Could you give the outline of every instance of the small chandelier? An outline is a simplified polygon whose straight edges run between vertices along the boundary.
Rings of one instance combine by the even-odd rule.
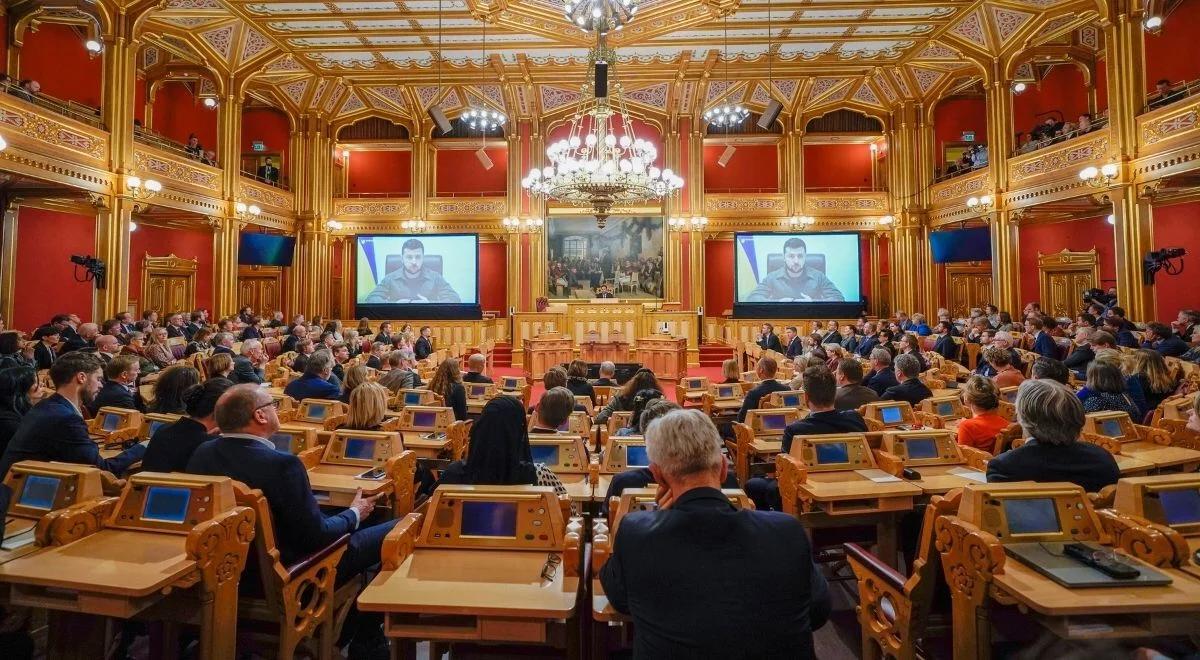
[[[153,197],[162,190],[162,184],[156,180],[152,179],[143,180],[135,176],[127,176],[126,181],[126,187],[131,197],[136,200],[147,200]]]
[[[978,197],[972,197],[967,200],[966,205],[969,211],[975,212],[981,216],[985,215],[991,212],[994,207],[994,198],[990,195],[985,195]]]
[[[412,233],[423,233],[428,229],[429,225],[426,220],[418,219],[413,219],[409,220],[401,221],[401,227],[405,232]]]
[[[238,219],[243,220],[248,220],[257,217],[261,214],[261,209],[256,205],[248,205],[240,201],[235,203],[235,214]]]
[[[563,6],[564,17],[585,32],[591,32],[606,33],[612,30],[620,30],[633,19],[641,0],[567,0]]]
[[[715,107],[705,111],[703,115],[704,119],[710,124],[719,127],[732,127],[738,125],[743,121],[748,118],[750,111],[746,108],[740,105],[734,105],[726,104],[724,105]]]
[[[1079,172],[1079,178],[1092,187],[1097,188],[1106,188],[1116,179],[1119,173],[1119,166],[1115,163],[1110,162],[1099,168],[1092,166],[1087,167]]]
[[[504,217],[502,220],[502,225],[507,232],[512,233],[521,233],[519,232],[532,233],[540,230],[544,225],[544,221],[540,218],[535,218],[531,217],[523,220],[518,217]]]
[[[693,217],[671,217],[668,221],[668,225],[671,230],[682,232],[687,231],[697,232],[703,230],[709,223],[708,217],[695,216]]]
[[[804,215],[800,216],[794,216],[788,219],[788,224],[791,229],[795,230],[810,227],[815,225],[816,219],[811,216]]]
[[[460,115],[460,120],[464,123],[472,130],[478,130],[484,133],[492,132],[504,126],[507,120],[504,113],[484,107],[470,107]]]

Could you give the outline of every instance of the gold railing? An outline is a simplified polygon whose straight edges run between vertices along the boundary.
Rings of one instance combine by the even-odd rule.
[[[787,215],[787,195],[783,193],[730,193],[704,195],[704,212],[706,216],[712,217],[753,215],[759,217],[783,217]]]
[[[956,177],[934,184],[930,189],[931,204],[935,208],[948,206],[960,203],[968,197],[989,193],[991,186],[991,179],[990,172],[986,167],[973,173]]]
[[[1009,188],[1014,190],[1027,185],[1032,181],[1042,179],[1076,179],[1080,170],[1090,165],[1098,166],[1104,163],[1111,152],[1109,131],[1101,130],[1072,138],[1052,147],[1044,148],[1034,152],[1018,156],[1008,161],[1008,172]]]
[[[137,143],[134,151],[135,173],[144,179],[151,178],[158,180],[166,187],[195,191],[218,199],[222,198],[222,170],[151,146]]]
[[[460,220],[483,219],[496,219],[501,218],[508,214],[508,202],[506,196],[486,196],[482,197],[432,197],[427,200],[427,219],[447,219]]]
[[[804,205],[805,213],[813,216],[844,215],[854,216],[863,215],[878,215],[888,213],[889,207],[888,193],[881,191],[872,192],[806,192],[804,196]]]
[[[333,215],[340,220],[351,217],[362,220],[369,220],[386,218],[395,218],[404,219],[412,215],[411,200],[406,197],[364,198],[357,198],[338,197],[333,200]]]
[[[1196,96],[1152,111],[1137,117],[1139,155],[1159,151],[1177,145],[1185,139],[1195,139],[1200,131],[1200,96]]]
[[[109,152],[109,135],[103,129],[88,125],[8,94],[0,94],[0,127],[3,131],[5,139],[13,146],[32,152],[74,161],[83,156],[88,165],[106,168]]]
[[[292,192],[267,184],[259,182],[245,176],[240,176],[240,200],[248,204],[256,204],[261,207],[282,214],[291,214],[294,209],[294,197]]]

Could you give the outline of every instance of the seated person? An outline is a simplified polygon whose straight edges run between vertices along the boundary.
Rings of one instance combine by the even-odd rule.
[[[899,384],[892,365],[892,354],[883,348],[876,348],[870,352],[870,362],[872,369],[863,382],[864,385],[874,391],[877,395],[882,396],[885,391]]]
[[[910,355],[917,359],[919,366],[919,372],[926,372],[929,368],[929,364],[922,352],[920,341],[917,336],[911,334],[905,333],[901,340],[901,350],[900,354],[906,355]]]
[[[1019,385],[1024,381],[1024,375],[1011,364],[1011,355],[1008,350],[995,346],[990,346],[983,350],[983,359],[991,366],[993,373],[992,378],[998,387],[1007,387]]]
[[[735,509],[719,490],[728,470],[716,428],[701,410],[672,410],[647,428],[646,441],[653,478],[658,485],[658,511],[631,513],[622,520],[611,555],[599,576],[612,607],[632,617],[635,623],[634,658],[710,657],[715,658],[814,658],[811,631],[825,623],[830,608],[827,584],[812,562],[810,544],[802,525],[793,517],[779,513]],[[738,598],[736,607],[730,607],[732,594],[771,594],[771,598]]]
[[[346,370],[346,377],[342,387],[342,391],[338,398],[339,401],[349,404],[351,396],[354,390],[361,385],[369,381],[367,368],[359,363]]]
[[[241,347],[241,355],[233,358],[234,369],[230,379],[237,384],[249,383],[260,384],[264,382],[265,377],[263,368],[269,360],[260,340],[256,339],[250,339],[244,341]]]
[[[0,460],[0,475],[6,475],[12,464],[24,460],[56,461],[94,466],[120,477],[134,464],[141,460],[146,450],[146,442],[136,444],[115,457],[104,459],[100,457],[100,446],[90,437],[82,412],[92,401],[101,387],[102,373],[100,359],[88,353],[74,352],[58,357],[50,368],[49,375],[56,392],[38,403],[26,414]]]
[[[233,362],[232,358],[229,354],[222,353],[211,356],[205,360],[205,370],[209,378],[219,377],[229,379],[233,369]]]
[[[480,353],[474,353],[469,356],[466,363],[467,369],[462,378],[463,382],[482,384],[493,383],[492,379],[483,373],[486,367],[486,357]]]
[[[186,415],[173,423],[162,426],[153,435],[142,462],[142,470],[156,472],[184,472],[196,448],[219,433],[214,414],[217,401],[234,383],[226,378],[212,378],[200,384],[192,385],[183,393]]]
[[[614,391],[605,407],[596,414],[594,423],[598,425],[606,425],[609,417],[615,412],[632,410],[636,393],[641,390],[648,389],[662,390],[653,372],[645,368],[641,368],[618,390]]]
[[[349,544],[336,569],[337,584],[342,584],[363,574],[378,563],[384,538],[398,520],[393,520],[367,527],[362,526],[374,509],[377,496],[365,498],[359,492],[347,509],[330,516],[323,514],[312,492],[307,471],[300,459],[289,453],[277,451],[269,438],[280,429],[276,403],[266,391],[250,383],[229,388],[218,400],[214,418],[223,435],[196,448],[188,464],[187,473],[227,476],[263,492],[271,511],[281,561],[287,567],[328,546],[345,534],[350,533]],[[345,629],[351,636],[350,657],[388,658],[388,645],[381,628],[381,616],[352,615],[354,621],[347,620]]]
[[[772,393],[788,390],[788,386],[774,379],[778,368],[775,359],[768,357],[761,357],[757,363],[755,372],[759,379],[759,383],[753,389],[746,393],[743,403],[737,415],[737,422],[744,422],[748,411],[759,409],[762,398]]]
[[[1058,347],[1050,333],[1047,331],[1045,321],[1039,316],[1034,315],[1029,317],[1025,322],[1026,332],[1033,336],[1032,351],[1042,356],[1057,359],[1058,357]]]
[[[387,388],[394,393],[398,392],[402,389],[410,389],[420,387],[422,383],[418,374],[415,370],[415,357],[411,350],[394,350],[387,357],[389,369],[378,378],[377,382]]]
[[[456,422],[467,420],[467,413],[466,390],[462,383],[462,376],[460,370],[460,363],[458,358],[446,358],[438,367],[429,384],[430,391],[442,396],[445,406],[452,408]]]
[[[924,315],[919,313],[914,313],[911,318],[912,320],[912,327],[904,329],[916,332],[918,336],[923,337],[929,336],[933,334],[933,330],[928,324]]]
[[[657,390],[648,389],[640,391],[635,394],[635,400],[629,426],[619,429],[615,435],[620,436],[630,436],[639,434],[642,430],[640,419],[644,412],[646,406],[655,401],[664,397],[663,393]]]
[[[1141,348],[1152,349],[1167,357],[1179,357],[1185,354],[1189,349],[1188,344],[1174,333],[1170,326],[1162,323],[1150,323],[1147,327],[1145,341],[1141,343]]]
[[[1019,355],[1013,347],[1014,339],[1010,332],[1001,330],[996,332],[992,338],[991,342],[983,341],[981,343],[986,346],[994,346],[1008,351],[1010,357],[1009,364],[1018,371],[1023,371],[1024,364]],[[975,373],[989,377],[995,376],[997,370],[985,359],[981,359],[976,369]]]
[[[879,399],[886,401],[908,401],[915,409],[920,402],[932,396],[932,392],[919,378],[921,371],[917,358],[910,354],[902,354],[895,359],[895,367],[898,384],[884,391]]]
[[[136,385],[140,372],[140,361],[136,356],[126,355],[119,355],[111,360],[104,368],[105,378],[104,384],[88,408],[90,413],[93,417],[101,407],[114,407],[141,410],[142,406],[136,393]]]
[[[364,366],[379,371],[385,369],[386,350],[390,348],[390,343],[376,341],[371,344],[371,351]]]
[[[1067,368],[1074,372],[1077,377],[1084,377],[1088,365],[1095,357],[1094,349],[1090,345],[1094,335],[1102,333],[1090,327],[1081,327],[1076,330],[1075,339],[1075,347],[1063,362]],[[1108,335],[1107,339],[1109,344],[1115,343],[1115,339]]]
[[[533,425],[529,432],[533,433],[558,433],[561,425],[568,420],[576,405],[574,394],[564,387],[558,386],[551,388],[543,394],[533,412]]]
[[[599,369],[599,376],[596,380],[592,382],[592,386],[599,386],[616,387],[618,384],[615,379],[616,367],[614,363],[610,361],[605,361],[600,364]]]
[[[299,402],[311,398],[319,399],[338,400],[340,395],[340,387],[329,380],[332,375],[333,357],[329,351],[324,350],[316,352],[309,356],[302,376],[291,382],[284,389],[285,394]]]
[[[1103,321],[1103,330],[1108,333],[1114,336],[1116,340],[1116,346],[1130,348],[1139,348],[1140,346],[1137,341],[1130,328],[1125,326],[1125,322],[1122,318],[1110,315],[1105,317]]]
[[[1070,373],[1064,363],[1058,360],[1044,357],[1038,357],[1031,367],[1031,378],[1036,379],[1046,379],[1055,381],[1065,385],[1070,385]]]
[[[595,392],[592,385],[587,381],[587,374],[588,366],[586,362],[577,359],[572,361],[569,365],[567,371],[567,380],[566,387],[576,396],[585,396],[590,398],[594,407],[596,400]]]
[[[837,388],[834,407],[838,410],[857,410],[860,406],[879,400],[878,394],[872,389],[863,385],[863,369],[861,363],[854,359],[848,359],[841,360],[834,371]]]
[[[998,414],[1000,398],[999,389],[991,379],[976,374],[971,376],[964,385],[960,394],[963,404],[972,413],[971,417],[960,420],[956,428],[958,444],[992,452],[995,445],[995,437],[1011,423]]]
[[[173,365],[162,371],[154,384],[154,394],[152,403],[147,408],[147,412],[170,414],[185,414],[184,393],[187,389],[201,381],[200,374],[196,369],[181,364]]]
[[[1174,394],[1179,384],[1177,376],[1168,366],[1162,354],[1157,351],[1146,349],[1139,349],[1130,356],[1132,376],[1141,386],[1146,402],[1143,410],[1150,411],[1155,410],[1167,398]]]
[[[773,326],[768,323],[762,324],[760,333],[756,339],[756,344],[764,350],[772,350],[778,352],[782,352],[783,348],[779,338],[774,332]]]
[[[1021,383],[1016,404],[1018,418],[1027,440],[1021,447],[1004,452],[988,461],[986,475],[988,482],[1007,482],[1026,481],[1049,482],[1065,481],[1077,484],[1092,494],[1106,486],[1115,484],[1120,476],[1118,467],[1112,455],[1102,447],[1077,440],[1086,420],[1083,405],[1070,389],[1051,380],[1031,380]]]
[[[806,368],[803,374],[804,389],[808,399],[809,415],[785,427],[781,445],[781,453],[789,453],[794,436],[867,432],[866,422],[856,410],[836,410],[835,405],[837,389],[834,376],[822,365]],[[754,477],[747,481],[745,488],[747,495],[753,499],[757,508],[761,510],[778,510],[782,507],[777,480],[772,477]]]
[[[722,373],[723,379],[720,384],[731,384],[740,382],[741,373],[737,359],[730,358],[723,361],[722,366]]]
[[[373,382],[363,382],[353,389],[348,401],[347,420],[340,428],[345,429],[369,431],[380,431],[387,415],[388,409],[388,390],[383,386]]]
[[[541,463],[533,463],[528,437],[526,414],[521,401],[512,396],[498,396],[488,401],[478,418],[471,427],[467,459],[453,462],[440,475],[440,483],[476,485],[533,485],[552,486],[559,495],[567,494],[565,488],[554,472]]]
[[[955,359],[959,354],[959,348],[953,339],[954,327],[950,321],[941,321],[937,324],[935,332],[937,339],[932,351],[937,353],[947,359]]]
[[[1135,423],[1141,421],[1141,414],[1138,407],[1126,391],[1126,381],[1121,369],[1119,359],[1104,356],[1092,362],[1087,369],[1086,396],[1082,390],[1080,396],[1085,412],[1118,411],[1126,412]]]

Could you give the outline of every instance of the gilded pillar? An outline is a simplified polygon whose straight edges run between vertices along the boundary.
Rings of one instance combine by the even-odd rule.
[[[426,213],[427,205],[426,201],[429,193],[432,180],[432,172],[430,168],[429,147],[429,138],[426,137],[426,125],[422,122],[419,126],[420,133],[412,136],[412,147],[411,170],[412,182],[410,188],[410,208],[412,216],[418,218],[424,218]]]
[[[103,56],[103,75],[101,101],[101,117],[110,135],[110,169],[119,175],[131,172],[134,168],[133,130],[136,76],[136,59],[139,43],[134,37],[134,28],[139,14],[151,8],[144,6],[136,15],[123,13],[115,15],[109,32],[103,35],[104,49]]]
[[[785,154],[784,181],[785,186],[784,190],[787,194],[787,212],[788,216],[802,215],[804,211],[805,186],[804,181],[804,154],[803,150],[804,126],[798,126],[787,132],[784,139]],[[798,121],[797,117],[792,121]]]
[[[1020,290],[1019,249],[1019,221],[1022,211],[1005,209],[1004,195],[1008,185],[1007,159],[1014,146],[1014,127],[1011,82],[998,63],[990,75],[992,79],[986,87],[985,96],[987,119],[989,170],[992,187],[985,192],[993,197],[994,211],[984,217],[989,223],[992,246],[992,303],[1000,309],[1013,313],[1023,307]]]
[[[1002,210],[989,213],[989,228],[993,254],[992,265],[992,303],[1000,309],[1012,313],[1024,307],[1020,297],[1019,246],[1019,220],[1022,214],[1021,210]]]
[[[325,226],[332,212],[332,144],[327,120],[315,115],[306,115],[301,118],[298,138],[293,140],[296,183],[294,187],[298,212],[297,224],[298,228],[296,254],[288,280],[288,298],[291,302],[290,309],[295,313],[326,316],[329,312],[331,275],[330,238]]]
[[[218,107],[218,126],[217,151],[218,161],[223,172],[223,190],[228,201],[235,201],[240,194],[241,144],[243,102],[240,93],[236,90],[237,84],[235,80],[226,80],[226,93]]]
[[[892,150],[890,155],[893,204],[895,220],[894,249],[891,256],[892,307],[910,312],[925,309],[930,298],[936,300],[936,287],[930,292],[929,258],[922,254],[922,250],[928,251],[926,238],[926,213],[922,201],[925,181],[928,177],[921,172],[924,165],[921,146],[921,107],[913,103],[905,103],[893,113]]]
[[[1156,319],[1156,307],[1153,287],[1145,285],[1143,278],[1142,257],[1153,248],[1153,206],[1149,197],[1139,197],[1133,185],[1121,185],[1110,190],[1115,223],[1114,230],[1117,291],[1119,304],[1125,309],[1128,317],[1148,321]]]
[[[868,313],[878,316],[882,315],[881,299],[882,295],[882,281],[880,244],[881,236],[880,232],[871,232],[869,236],[869,261],[868,265],[870,276],[870,285],[871,295]]]
[[[5,200],[2,222],[0,242],[0,313],[12,327],[15,292],[16,256],[17,233],[19,221],[19,198],[10,197]]]
[[[1110,143],[1115,146],[1123,162],[1134,157],[1138,138],[1136,120],[1143,107],[1145,92],[1143,21],[1144,11],[1132,5],[1110,18],[1104,26],[1106,55],[1105,60],[1108,90]],[[1141,3],[1128,3],[1136,6]]]
[[[207,216],[208,225],[213,231],[214,280],[213,284],[212,317],[217,318],[232,316],[240,308],[242,301],[238,300],[238,255],[241,229],[246,225],[233,217]]]
[[[146,210],[144,205],[123,194],[111,197],[91,194],[91,200],[96,210],[96,255],[106,266],[105,288],[96,290],[94,297],[94,319],[101,320],[112,318],[119,312],[126,311],[129,305],[129,266],[130,262],[129,243],[130,225],[135,214]]]

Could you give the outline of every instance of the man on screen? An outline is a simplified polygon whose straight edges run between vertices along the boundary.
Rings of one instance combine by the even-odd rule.
[[[442,276],[423,267],[424,245],[419,239],[408,239],[402,246],[403,267],[386,275],[366,298],[364,303],[461,303],[460,297]]]
[[[845,298],[838,288],[823,273],[806,267],[806,245],[802,239],[794,237],[787,240],[784,245],[784,267],[767,273],[756,288],[747,296],[746,302],[842,302]]]

